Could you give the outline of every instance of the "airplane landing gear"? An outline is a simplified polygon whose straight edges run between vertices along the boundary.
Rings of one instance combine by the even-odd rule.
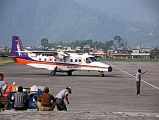
[[[50,76],[55,76],[57,69],[57,65],[53,71],[52,70],[50,74],[52,75]]]
[[[68,76],[72,76],[72,72],[70,71],[68,72],[67,73]]]
[[[55,76],[56,72],[55,71],[51,71],[50,75],[53,76]]]
[[[100,71],[100,77],[104,77],[104,75],[103,71]]]

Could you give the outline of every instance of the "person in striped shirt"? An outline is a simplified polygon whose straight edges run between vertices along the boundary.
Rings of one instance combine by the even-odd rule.
[[[27,110],[27,94],[23,92],[23,87],[21,86],[18,87],[18,92],[15,93],[14,98],[15,99],[14,104],[14,109],[17,110]]]

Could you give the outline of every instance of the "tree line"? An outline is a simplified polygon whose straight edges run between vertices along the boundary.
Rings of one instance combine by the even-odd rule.
[[[47,41],[49,41],[45,38],[40,41],[46,41],[42,43],[47,43],[42,45],[45,49],[45,47],[52,48],[52,47],[56,48],[56,46],[61,45],[62,47],[67,46],[68,46],[74,49],[74,48],[79,47],[81,47],[82,50],[85,45],[90,45],[91,48],[98,49],[103,49],[101,50],[106,51],[110,49],[117,50],[125,50],[127,47],[127,43],[121,36],[118,35],[114,36],[112,40],[106,41],[93,41],[92,39],[82,40],[76,40],[67,42],[66,40],[66,42],[62,41],[58,41],[51,43],[45,42]]]

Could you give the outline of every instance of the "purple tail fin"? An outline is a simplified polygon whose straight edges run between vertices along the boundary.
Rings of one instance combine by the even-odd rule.
[[[23,56],[23,53],[19,51],[24,51],[23,46],[21,42],[21,41],[18,36],[12,36],[12,45],[11,52],[11,56],[15,56],[18,57],[19,56]]]

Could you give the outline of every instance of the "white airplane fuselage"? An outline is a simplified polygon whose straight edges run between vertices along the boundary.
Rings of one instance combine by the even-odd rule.
[[[24,49],[22,44],[18,36],[13,36],[12,40],[12,44],[11,55],[14,61],[19,64],[23,64],[31,66],[37,68],[43,68],[51,71],[51,75],[55,75],[56,72],[65,72],[69,73],[67,74],[71,76],[73,71],[82,70],[92,71],[96,71],[100,72],[100,76],[104,76],[103,72],[106,71],[110,72],[112,71],[112,67],[110,65],[102,63],[97,61],[95,57],[86,53],[85,54],[81,53],[69,53],[50,51],[28,51]]]
[[[33,60],[36,62],[33,62],[29,63],[26,65],[32,66],[38,68],[44,68],[50,70],[54,70],[56,66],[57,67],[57,71],[74,71],[79,70],[96,71],[109,71],[108,69],[110,66],[106,64],[96,61],[95,57],[91,55],[85,54],[71,53],[67,53],[68,56],[64,57],[56,57],[54,56],[50,53],[34,54],[36,53],[29,53],[28,56],[29,57]]]

